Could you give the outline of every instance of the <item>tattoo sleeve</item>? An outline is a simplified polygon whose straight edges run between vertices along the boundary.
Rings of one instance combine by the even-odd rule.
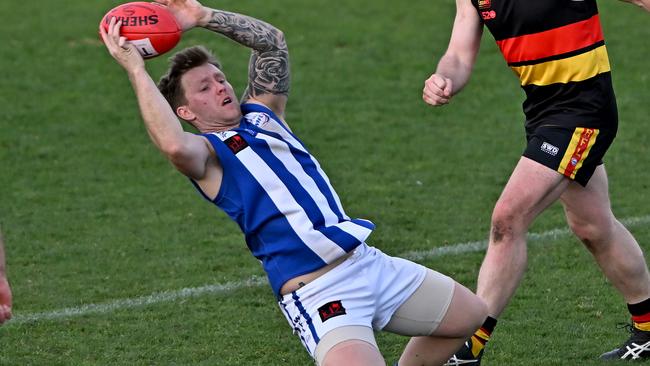
[[[252,49],[252,53],[249,64],[249,82],[243,98],[267,93],[283,95],[288,95],[290,83],[289,60],[288,50],[284,36],[280,30],[265,22],[248,16],[219,10],[213,10],[211,19],[205,28],[222,34],[235,41]]]

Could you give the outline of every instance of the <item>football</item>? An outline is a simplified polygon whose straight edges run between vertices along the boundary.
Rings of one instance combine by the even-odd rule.
[[[107,32],[109,23],[112,17],[122,21],[120,32],[121,36],[123,36],[138,49],[143,58],[152,58],[165,53],[175,47],[180,40],[182,31],[174,16],[165,7],[146,2],[128,2],[120,5],[108,11],[101,21],[103,27]]]

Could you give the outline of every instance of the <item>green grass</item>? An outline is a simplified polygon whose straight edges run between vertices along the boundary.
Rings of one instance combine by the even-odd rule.
[[[235,224],[195,194],[190,184],[167,163],[148,140],[126,77],[102,46],[97,35],[97,22],[117,1],[66,0],[53,2],[1,2],[3,45],[0,80],[0,224],[5,235],[8,267],[17,317],[144,296],[154,293],[244,280],[263,273],[251,257]],[[454,11],[454,2],[413,1],[402,7],[385,0],[344,2],[287,0],[238,2],[232,0],[205,3],[261,17],[285,30],[291,53],[293,84],[287,115],[293,130],[306,142],[330,176],[350,215],[372,219],[378,227],[369,242],[392,255],[486,238],[491,210],[524,146],[522,103],[523,93],[495,47],[490,35],[486,35],[471,83],[447,108],[431,109],[421,101],[421,88],[447,44]],[[309,365],[310,360],[297,338],[292,335],[267,286],[256,286],[148,305],[49,320],[10,323],[0,329],[0,365]],[[531,244],[529,271],[510,306],[502,316],[483,365],[598,365],[595,356],[621,342],[626,335],[615,325],[628,319],[624,304],[574,238],[566,236]],[[621,118],[620,134],[607,156],[613,209],[620,218],[644,217],[650,213],[650,144],[647,130],[650,94],[650,74],[647,70],[648,15],[619,2],[601,1],[601,13],[612,64]],[[234,85],[241,91],[245,83],[248,51],[206,31],[194,30],[186,34],[179,47],[203,42],[216,51]],[[430,258],[421,262],[473,288],[482,252]],[[535,223],[533,232],[565,227],[560,206],[554,206]],[[377,338],[387,360],[396,360],[406,338],[381,333]],[[650,231],[645,224],[630,227],[645,250],[649,251]],[[166,69],[165,56],[147,62],[156,78]]]

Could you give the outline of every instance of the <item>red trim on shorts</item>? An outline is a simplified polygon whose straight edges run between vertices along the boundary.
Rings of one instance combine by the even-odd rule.
[[[572,154],[570,159],[564,172],[564,176],[571,177],[576,167],[582,159],[585,152],[588,149],[590,140],[594,135],[595,130],[591,128],[584,128],[583,132],[581,133],[580,138],[576,147]]]

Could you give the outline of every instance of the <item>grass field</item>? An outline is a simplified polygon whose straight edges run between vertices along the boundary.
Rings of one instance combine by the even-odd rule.
[[[7,264],[13,291],[15,319],[0,329],[0,365],[310,365],[310,360],[297,338],[291,334],[257,263],[248,252],[235,224],[198,196],[188,182],[169,165],[148,140],[125,75],[105,51],[97,35],[97,22],[117,1],[0,1],[2,48],[0,86],[0,223],[6,239]],[[291,52],[293,87],[286,117],[329,174],[350,215],[372,219],[378,227],[369,242],[390,254],[405,254],[474,288],[492,207],[523,147],[522,92],[487,34],[471,83],[447,108],[428,109],[420,99],[422,84],[446,47],[454,11],[453,1],[412,1],[399,6],[388,0],[359,0],[337,3],[321,0],[205,1],[206,5],[247,13],[273,23],[285,31]],[[483,365],[600,365],[596,356],[623,341],[627,334],[615,325],[628,319],[624,303],[596,269],[586,251],[567,232],[560,207],[554,206],[535,223],[530,248],[529,270],[514,300],[501,318]],[[620,134],[606,158],[614,211],[628,226],[646,251],[650,251],[650,134],[648,130],[650,91],[648,14],[616,1],[602,0],[600,6],[618,97],[621,122]],[[186,34],[179,47],[202,43],[215,50],[236,89],[243,90],[249,51],[207,31],[194,30]],[[388,362],[396,359],[407,339],[379,333],[378,341]],[[165,57],[148,61],[149,70],[158,77],[166,67]],[[461,243],[471,243],[464,252],[453,251]]]

